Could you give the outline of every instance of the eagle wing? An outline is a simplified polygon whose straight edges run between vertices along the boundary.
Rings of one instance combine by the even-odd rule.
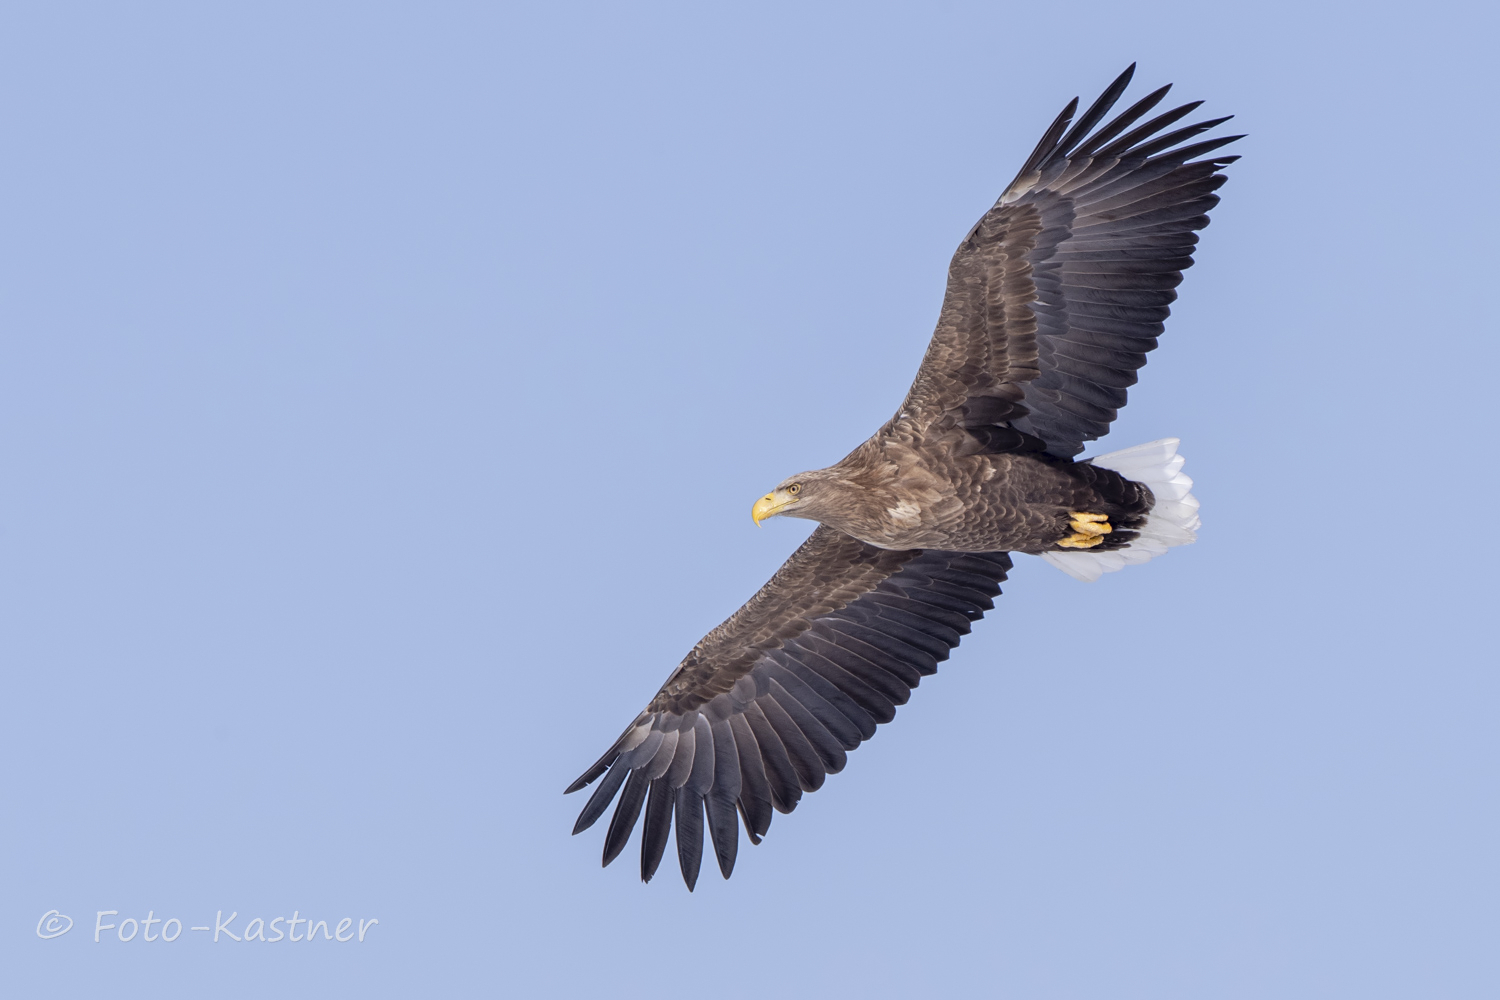
[[[645,709],[604,755],[566,790],[570,794],[603,777],[577,819],[574,834],[590,828],[620,794],[604,841],[603,862],[607,866],[622,852],[644,810],[640,875],[648,882],[659,866],[675,818],[679,864],[689,890],[697,883],[706,825],[722,875],[730,876],[738,847],[737,810],[753,843],[767,833],[774,811],[791,812],[803,794],[820,788],[826,775],[843,770],[847,752],[873,736],[878,724],[890,721],[923,676],[929,675],[991,605],[1012,563],[1006,554],[879,549],[821,525],[758,593],[690,652]]]
[[[904,430],[934,441],[958,426],[965,446],[994,452],[1032,450],[1068,458],[1082,451],[1085,442],[1105,435],[1160,334],[1181,277],[1225,177],[1219,170],[1239,157],[1223,156],[1194,160],[1242,136],[1188,141],[1228,119],[1215,119],[1161,133],[1202,104],[1190,103],[1135,125],[1164,98],[1170,86],[1155,91],[1094,132],[1131,81],[1132,64],[1074,124],[1077,98],[1057,117],[1010,186],[963,240],[952,260],[944,303],[937,328],[906,401],[882,434]]]

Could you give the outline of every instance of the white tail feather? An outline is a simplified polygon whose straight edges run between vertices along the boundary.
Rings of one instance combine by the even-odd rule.
[[[1087,582],[1097,580],[1103,573],[1116,571],[1127,565],[1143,563],[1175,546],[1193,543],[1200,523],[1197,500],[1191,494],[1192,480],[1181,472],[1185,459],[1177,453],[1179,438],[1167,438],[1093,458],[1092,464],[1115,471],[1130,480],[1145,484],[1157,500],[1137,536],[1126,547],[1097,553],[1090,551],[1046,552],[1042,558],[1075,578]]]

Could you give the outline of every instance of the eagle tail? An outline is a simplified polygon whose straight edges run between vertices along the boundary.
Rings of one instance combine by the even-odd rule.
[[[1124,547],[1095,553],[1090,551],[1048,552],[1042,558],[1075,578],[1087,582],[1097,580],[1103,573],[1116,571],[1127,565],[1143,563],[1175,546],[1193,543],[1200,523],[1197,499],[1191,495],[1192,479],[1181,472],[1185,459],[1177,451],[1179,438],[1166,438],[1100,456],[1091,460],[1093,465],[1113,470],[1128,479],[1148,486],[1155,498],[1155,503],[1137,537]]]

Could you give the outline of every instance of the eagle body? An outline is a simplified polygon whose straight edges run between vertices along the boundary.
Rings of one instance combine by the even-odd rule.
[[[897,425],[866,442],[833,467],[792,477],[801,484],[800,499],[780,513],[819,521],[868,544],[885,549],[939,549],[970,552],[1045,552],[1072,533],[1070,521],[1078,511],[1103,515],[1114,529],[1097,546],[1105,551],[1126,546],[1155,504],[1149,486],[1132,482],[1113,470],[1036,453],[973,453],[954,456],[945,450],[920,447],[920,440]]]
[[[726,879],[735,867],[741,825],[753,844],[766,835],[775,812],[789,813],[883,725],[989,609],[1018,552],[1032,554],[1085,582],[1193,541],[1200,522],[1175,438],[1168,438],[1079,461],[1086,442],[1106,435],[1164,325],[1232,157],[1213,152],[1239,136],[1198,139],[1225,118],[1172,128],[1201,101],[1148,117],[1170,89],[1162,86],[1106,122],[1133,75],[1132,65],[1075,121],[1076,99],[1053,121],[1014,180],[961,241],[951,261],[941,314],[911,389],[892,419],[835,465],[790,477],[753,504],[753,519],[787,516],[818,521],[818,527],[753,597],[693,647],[646,706],[567,793],[598,783],[575,823],[574,834],[592,827],[618,797],[604,840],[603,864],[618,858],[639,823],[643,881],[655,875],[672,834],[684,882],[693,889],[707,844]]]

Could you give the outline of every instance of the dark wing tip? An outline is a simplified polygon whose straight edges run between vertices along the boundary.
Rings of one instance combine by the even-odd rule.
[[[613,799],[625,779],[628,768],[621,766],[611,768],[605,778],[595,790],[581,812],[575,824],[573,836],[590,828],[600,817]]]
[[[1161,101],[1171,88],[1170,84],[1160,87],[1103,126],[1098,128],[1132,81],[1137,64],[1133,61],[1074,122],[1079,102],[1075,97],[1053,121],[1007,189],[1011,189],[1024,178],[1066,159],[1085,157],[1116,157],[1136,155],[1146,158],[1169,148],[1184,139],[1220,124],[1229,118],[1218,119],[1155,138],[1163,129],[1190,113],[1204,102],[1194,101],[1161,115],[1130,131],[1125,132]]]
[[[1162,153],[1157,159],[1148,162],[1166,161],[1171,160],[1181,162],[1185,162],[1246,137],[1246,133],[1236,135],[1213,138]],[[1239,156],[1213,158],[1204,162],[1210,162],[1223,166],[1240,158]]]
[[[1082,157],[1093,156],[1097,150],[1113,139],[1153,108],[1167,95],[1173,85],[1167,84],[1147,95],[1093,135],[1074,150],[1071,155]]]
[[[1056,117],[1023,165],[1017,176],[1017,180],[1037,169],[1048,159],[1071,122],[1080,100],[1075,96]]]
[[[1230,119],[1232,115],[1219,118],[1207,120],[1181,128],[1123,151],[1123,156],[1148,158],[1171,148],[1186,140],[1209,130]]]
[[[563,794],[567,795],[582,789],[596,780],[610,768],[621,755],[623,745],[629,736],[652,717],[646,712],[642,712],[625,729],[606,752],[588,769],[566,788]]]
[[[596,780],[602,770],[596,774],[592,769],[578,778],[564,790],[564,795],[572,794],[583,789]]]
[[[602,853],[602,865],[607,867],[620,855],[632,834],[644,803],[649,784],[644,770],[634,769],[629,774],[607,831]]]
[[[1090,150],[1089,155],[1101,158],[1121,156],[1130,151],[1139,143],[1191,113],[1204,103],[1200,100],[1185,104],[1162,114],[1105,145],[1101,144],[1097,138],[1086,145]],[[1101,132],[1117,132],[1118,121]]]
[[[614,747],[609,751],[565,789],[564,795],[571,794],[586,787],[603,775],[618,757],[619,753]]]
[[[1047,158],[1047,164],[1057,158],[1069,156],[1072,151],[1104,117],[1113,107],[1130,83],[1137,65],[1133,63],[1113,81],[1056,145]]]

